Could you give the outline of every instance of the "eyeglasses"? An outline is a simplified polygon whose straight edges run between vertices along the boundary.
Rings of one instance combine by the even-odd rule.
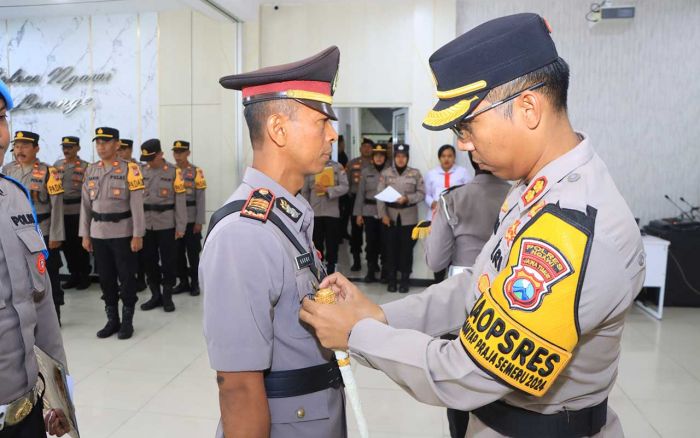
[[[462,125],[472,120],[479,115],[498,106],[508,102],[516,98],[526,91],[531,91],[540,88],[546,84],[546,82],[542,81],[524,89],[508,97],[498,101],[476,112],[470,114],[459,121],[454,125],[450,127],[450,128],[460,140],[468,140],[468,135]]]

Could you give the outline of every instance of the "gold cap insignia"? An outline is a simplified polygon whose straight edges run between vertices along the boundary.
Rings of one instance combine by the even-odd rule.
[[[17,138],[21,138],[25,136],[24,135],[22,131],[19,131],[16,135]]]
[[[103,134],[104,131],[100,128],[99,130],[98,128],[97,134]]]

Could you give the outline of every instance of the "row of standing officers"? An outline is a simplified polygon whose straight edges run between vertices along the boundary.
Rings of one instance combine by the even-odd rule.
[[[2,173],[20,181],[28,190],[36,212],[36,219],[49,252],[45,267],[50,279],[54,304],[60,321],[60,306],[64,304],[64,288],[86,289],[90,283],[90,252],[94,253],[95,269],[98,274],[108,322],[96,335],[102,338],[118,333],[120,339],[130,338],[133,333],[133,319],[137,295],[137,273],[142,269],[146,271],[151,298],[140,306],[143,311],[162,306],[167,313],[176,310],[172,301],[172,293],[188,292],[192,295],[199,295],[198,266],[201,247],[201,230],[205,220],[205,181],[202,169],[189,162],[190,148],[189,141],[175,140],[172,149],[176,164],[165,162],[159,139],[148,140],[141,147],[141,165],[131,158],[134,141],[120,138],[118,129],[101,127],[95,130],[94,140],[99,161],[90,164],[78,156],[80,141],[78,137],[63,136],[61,144],[65,157],[51,166],[38,160],[39,135],[29,131],[17,131],[12,141],[15,160],[3,167]],[[71,277],[62,286],[59,280],[59,270],[62,265],[60,250],[63,250]],[[123,306],[120,319],[118,306],[120,298]]]

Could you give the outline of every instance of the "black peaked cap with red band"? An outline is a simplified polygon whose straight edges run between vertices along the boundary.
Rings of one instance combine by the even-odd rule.
[[[337,118],[331,106],[337,78],[340,52],[336,46],[332,46],[315,55],[296,62],[280,65],[267,67],[251,72],[227,76],[220,79],[220,84],[227,89],[241,90],[243,94],[243,106],[253,103],[278,99],[293,99],[337,121]]]

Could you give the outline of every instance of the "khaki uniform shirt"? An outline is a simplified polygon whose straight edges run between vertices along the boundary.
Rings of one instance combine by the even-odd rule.
[[[326,167],[333,167],[335,185],[328,187],[325,194],[320,195],[313,189],[315,182],[315,175],[306,176],[304,185],[302,189],[302,194],[312,206],[315,217],[329,217],[340,218],[338,198],[348,192],[348,183],[346,173],[344,169],[339,163],[332,161],[328,161]]]
[[[242,217],[237,212],[224,218],[215,226],[206,240],[199,268],[199,273],[204,299],[204,330],[211,368],[226,372],[268,370],[277,371],[298,369],[326,363],[334,354],[330,351],[321,347],[310,329],[299,322],[300,301],[303,297],[314,292],[317,281],[308,267],[297,269],[294,258],[299,255],[290,241],[273,223]],[[301,437],[310,438],[346,437],[343,389],[329,389],[295,397],[268,399],[271,418],[271,438]],[[246,200],[254,189],[267,188],[275,197],[273,210],[296,238],[313,256],[313,261],[320,273],[324,268],[312,244],[313,221],[313,209],[301,195],[293,195],[260,171],[248,167],[239,187],[227,201]],[[223,438],[223,432],[220,424],[216,437]]]
[[[202,168],[192,164],[181,169],[186,191],[187,217],[187,223],[205,224],[206,220],[206,211],[205,196],[206,182]]]
[[[142,166],[143,178],[145,187],[143,203],[147,230],[162,230],[174,228],[176,232],[185,233],[187,224],[186,190],[182,175],[182,171],[174,165],[166,162],[162,168],[156,169],[147,164]],[[173,206],[173,208],[165,211],[146,210],[146,206]]]
[[[44,236],[48,236],[50,241],[65,241],[63,194],[64,190],[59,174],[56,168],[49,166],[37,159],[31,167],[22,167],[20,163],[15,161],[3,167],[2,173],[19,181],[30,191],[31,197],[39,222],[40,229]]]
[[[357,192],[361,178],[361,173],[363,169],[367,167],[372,166],[370,159],[365,159],[361,157],[356,157],[348,162],[347,167],[347,174],[349,185],[349,194],[355,195]]]
[[[103,162],[99,161],[88,166],[82,192],[79,236],[103,239],[130,237],[143,237],[145,233],[145,219],[143,207],[143,194],[144,190],[143,177],[138,164],[129,162],[118,158],[109,166],[105,166]],[[92,213],[106,214],[111,213],[121,213],[131,211],[131,217],[114,222],[93,220]]]
[[[46,271],[46,248],[41,234],[36,226],[31,204],[23,190],[0,174],[0,213],[3,217],[0,224],[0,405],[7,404],[27,393],[37,383],[38,369],[36,357],[33,349],[35,345],[60,362],[66,364],[60,329],[53,302],[49,277]]]
[[[430,233],[425,240],[425,253],[427,266],[433,271],[439,271],[451,265],[466,267],[472,266],[476,258],[491,235],[498,216],[499,209],[511,187],[509,183],[489,174],[477,174],[469,183],[452,188],[440,195],[438,207],[432,220]]]
[[[528,184],[520,183],[513,188],[502,207],[495,232],[477,258],[472,270],[455,276],[418,294],[383,306],[389,326],[367,318],[354,325],[349,341],[351,351],[361,361],[383,371],[419,401],[469,411],[500,399],[511,405],[544,414],[595,406],[608,397],[616,377],[625,315],[641,288],[645,274],[645,255],[639,230],[632,215],[609,174],[606,166],[585,138],[577,147],[545,166]],[[563,347],[523,354],[523,341],[538,339],[522,331],[521,326]],[[622,436],[621,426],[614,412],[608,407],[608,421],[598,436]],[[469,436],[488,437],[501,436],[479,421],[469,423]],[[436,339],[438,335],[454,330],[463,324],[461,338],[451,341]],[[506,321],[508,326],[497,328],[491,339],[478,345],[472,341],[484,339],[484,331]],[[557,378],[549,371],[561,368],[566,354],[573,354]],[[549,385],[547,391],[534,396],[526,391],[540,390],[542,383]],[[499,302],[500,310],[492,305],[490,301]],[[586,239],[582,229],[592,232]],[[523,383],[512,383],[519,378],[524,378]],[[502,342],[500,350],[493,342]],[[538,370],[534,375],[528,367]]]
[[[377,188],[379,184],[380,173],[373,164],[362,169],[360,181],[355,200],[353,210],[353,215],[356,216],[379,217],[377,210],[377,201],[373,198],[378,192]]]
[[[64,190],[63,200],[64,206],[64,215],[79,215],[80,211],[80,206],[82,187],[84,180],[85,172],[89,163],[83,160],[78,157],[74,162],[68,162],[64,159],[58,160],[54,165],[61,177]]]
[[[425,196],[425,186],[422,175],[418,169],[407,167],[400,175],[394,166],[383,169],[380,175],[377,192],[383,191],[386,187],[391,186],[400,193],[408,198],[408,203],[409,207],[403,208],[394,208],[381,201],[377,202],[378,213],[380,217],[389,216],[392,222],[396,222],[400,216],[401,218],[402,226],[413,225],[418,224],[418,209],[417,204],[424,200]]]

